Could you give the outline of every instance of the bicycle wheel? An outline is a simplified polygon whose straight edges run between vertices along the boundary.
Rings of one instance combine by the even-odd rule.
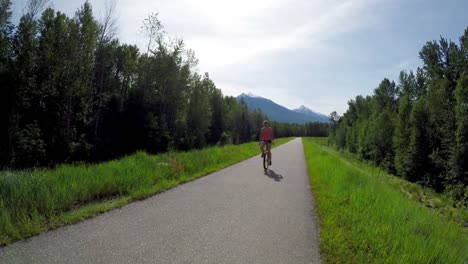
[[[265,155],[263,157],[263,167],[266,172],[269,166],[268,158],[268,154],[266,152]]]

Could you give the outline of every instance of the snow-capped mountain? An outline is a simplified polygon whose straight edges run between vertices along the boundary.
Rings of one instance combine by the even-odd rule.
[[[249,93],[247,94],[243,93],[237,97],[237,101],[243,100],[246,104],[250,110],[261,109],[263,113],[267,115],[270,120],[285,123],[295,123],[302,124],[308,122],[329,122],[328,117],[322,114],[311,111],[313,110],[307,109],[314,114],[311,114],[308,112],[308,114],[294,110],[291,110],[276,103],[269,99],[256,95]]]
[[[329,122],[329,117],[325,115],[314,111],[308,108],[303,105],[302,104],[299,108],[295,109],[293,109],[293,111],[307,115],[315,118],[321,122]]]

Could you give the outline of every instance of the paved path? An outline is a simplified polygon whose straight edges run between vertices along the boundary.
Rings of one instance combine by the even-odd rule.
[[[309,186],[301,139],[296,139],[273,150],[273,167],[268,175],[264,174],[259,156],[247,160],[192,182],[180,186],[145,200],[133,203],[74,225],[64,227],[21,241],[0,249],[0,263],[191,263],[320,263],[319,238],[313,200]]]

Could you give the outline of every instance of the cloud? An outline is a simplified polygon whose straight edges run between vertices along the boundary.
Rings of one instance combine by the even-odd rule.
[[[243,14],[236,16],[230,15],[228,19],[222,15],[215,17],[220,20],[211,21],[218,25],[215,34],[208,34],[187,39],[188,43],[193,46],[200,56],[202,64],[207,70],[214,71],[235,64],[247,63],[256,57],[291,49],[309,49],[320,48],[329,39],[354,30],[361,26],[366,16],[362,14],[370,1],[356,0],[351,0],[332,5],[322,3],[310,6],[303,2],[297,1],[297,6],[287,7],[280,5],[270,8],[272,17],[261,16],[266,20],[260,21],[254,16],[250,16]],[[289,23],[288,18],[298,12],[297,8],[301,8],[303,6],[313,8],[311,11],[312,15],[302,11],[298,14],[301,18]],[[273,29],[265,27],[272,19],[281,20],[286,25]],[[239,24],[237,28],[233,26],[232,20],[245,22]],[[246,25],[246,21],[258,22]],[[251,12],[255,15],[261,12]],[[263,31],[258,30],[263,27]]]
[[[268,94],[279,103],[292,107],[302,104],[326,113],[330,111],[330,99],[319,95],[334,89],[340,85],[332,74],[347,55],[348,47],[341,46],[341,37],[351,34],[364,28],[378,26],[370,10],[383,1],[363,0],[242,0],[232,1],[210,0],[193,1],[189,0],[118,0],[117,11],[119,19],[119,38],[122,42],[136,44],[144,51],[146,41],[140,30],[144,18],[151,12],[159,12],[159,16],[169,34],[182,37],[189,48],[193,49],[200,61],[199,70],[210,72],[210,76],[226,95],[235,95],[244,92],[252,92],[256,94]],[[83,2],[77,1],[69,2],[53,1],[55,8],[72,15]],[[98,17],[104,7],[104,0],[90,0]]]
[[[307,105],[314,109],[328,113],[335,110],[345,111],[347,94],[340,96],[328,95],[349,85],[336,83],[336,66],[342,58],[346,47],[340,47],[336,41],[341,36],[369,26],[369,21],[376,22],[367,13],[373,4],[368,1],[329,2],[316,2],[313,6],[306,1],[296,1],[296,6],[287,10],[281,5],[271,15],[278,18],[283,17],[290,18],[283,13],[292,13],[296,15],[293,21],[284,21],[282,28],[268,29],[260,33],[255,29],[272,22],[267,18],[252,25],[254,29],[224,38],[219,38],[215,35],[211,35],[195,38],[196,49],[202,63],[202,69],[209,69],[211,76],[222,90],[228,95],[236,95],[242,92],[250,92],[265,96],[289,107],[296,107],[302,104]],[[374,22],[371,26],[378,26]],[[337,107],[338,103],[344,107]]]
[[[364,11],[371,1],[365,0],[329,1],[317,1],[297,0],[293,1],[273,0],[259,0],[255,1],[247,0],[230,1],[208,0],[191,1],[187,0],[175,1],[171,0],[151,1],[140,1],[120,0],[119,5],[121,12],[121,39],[129,42],[136,43],[143,48],[145,40],[141,35],[134,33],[139,30],[143,19],[149,12],[158,12],[169,33],[182,37],[190,48],[194,49],[199,56],[202,70],[213,72],[223,67],[235,64],[244,63],[255,57],[291,48],[312,48],[335,36],[351,31],[362,24]],[[96,7],[103,4],[98,1],[94,1]]]

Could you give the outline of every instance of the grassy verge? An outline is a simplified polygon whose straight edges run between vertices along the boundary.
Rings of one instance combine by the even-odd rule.
[[[322,256],[326,263],[466,263],[468,259],[468,234],[459,224],[422,205],[425,201],[419,201],[405,193],[405,187],[392,177],[378,171],[367,164],[361,163],[322,145],[320,139],[303,139],[309,173],[316,202],[318,215],[320,219],[321,247]],[[454,214],[460,216],[466,215],[466,209],[460,209]]]
[[[258,143],[248,143],[243,145],[214,147],[186,152],[170,153],[155,155],[150,155],[140,152],[122,159],[93,165],[64,165],[54,169],[42,169],[31,171],[0,172],[0,245],[4,246],[16,240],[29,237],[44,231],[82,220],[112,209],[117,208],[136,200],[145,198],[157,193],[208,174],[258,154]],[[276,146],[288,142],[293,138],[276,139]]]

